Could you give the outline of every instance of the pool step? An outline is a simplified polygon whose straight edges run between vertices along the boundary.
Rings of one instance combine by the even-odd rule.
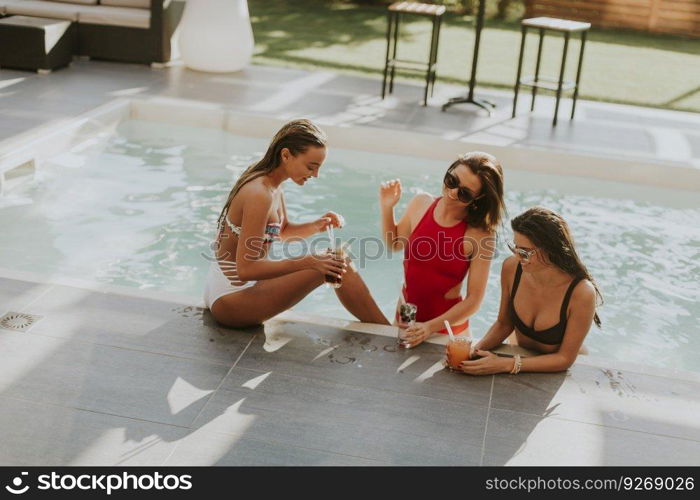
[[[0,196],[5,194],[23,184],[33,180],[36,172],[36,163],[34,159],[29,159],[10,168],[0,170]]]

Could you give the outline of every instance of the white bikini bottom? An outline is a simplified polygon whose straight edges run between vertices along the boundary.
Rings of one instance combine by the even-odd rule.
[[[204,292],[204,302],[207,308],[211,309],[214,303],[223,296],[238,292],[255,285],[257,281],[240,281],[237,275],[236,268],[236,262],[221,260],[211,262],[209,270],[206,278]]]

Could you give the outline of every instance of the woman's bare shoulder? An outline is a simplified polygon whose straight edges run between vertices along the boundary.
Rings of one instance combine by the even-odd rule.
[[[518,263],[517,256],[512,255],[503,260],[502,266],[502,274],[510,274],[514,273]]]
[[[571,295],[571,300],[577,303],[586,304],[595,303],[596,297],[596,290],[593,284],[590,280],[586,279],[582,279],[575,287]]]
[[[256,178],[241,187],[236,196],[239,196],[241,200],[247,203],[257,203],[264,204],[268,206],[273,202],[273,194],[260,178]]]
[[[510,287],[510,285],[513,281],[516,270],[518,263],[518,258],[512,255],[508,257],[503,261],[501,269],[501,278],[502,282],[508,283]]]
[[[432,204],[435,199],[434,196],[427,192],[422,191],[415,194],[408,204],[407,211],[410,213],[423,212]]]

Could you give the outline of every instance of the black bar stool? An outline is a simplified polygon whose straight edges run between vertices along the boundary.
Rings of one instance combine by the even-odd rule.
[[[540,88],[556,92],[556,101],[553,122],[553,126],[556,126],[560,99],[563,91],[573,90],[573,101],[570,119],[574,117],[579,88],[581,70],[587,33],[591,26],[591,23],[544,17],[524,19],[521,24],[522,34],[512,114],[513,119],[516,115],[517,101],[520,86],[532,87],[531,111],[534,110],[535,99],[537,91]],[[558,79],[539,76],[543,42],[545,31],[562,32],[564,37],[564,46],[559,75]],[[529,28],[537,29],[539,33],[539,43],[534,77],[521,77],[526,35]],[[570,37],[572,33],[581,33],[581,43],[575,83],[570,81],[564,81],[564,74]]]
[[[432,97],[436,76],[436,71],[439,37],[442,17],[446,10],[446,6],[413,2],[403,1],[391,4],[388,9],[387,46],[382,88],[382,100],[386,95],[388,79],[388,93],[392,93],[395,73],[396,68],[412,71],[421,71],[426,70],[426,84],[424,93],[423,106],[427,105],[428,92]],[[409,14],[429,17],[432,21],[432,29],[428,63],[417,61],[397,59],[398,38],[400,19],[401,14]]]

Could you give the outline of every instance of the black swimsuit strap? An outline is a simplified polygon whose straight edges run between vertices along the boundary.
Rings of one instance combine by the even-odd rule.
[[[514,304],[513,303],[517,289],[518,288],[522,273],[522,268],[520,263],[518,262],[514,279],[511,292],[511,304]]]
[[[574,289],[578,283],[583,279],[581,278],[575,278],[571,283],[568,288],[563,300],[560,313],[560,324],[566,322],[567,316],[566,314],[567,312],[569,302]]]

